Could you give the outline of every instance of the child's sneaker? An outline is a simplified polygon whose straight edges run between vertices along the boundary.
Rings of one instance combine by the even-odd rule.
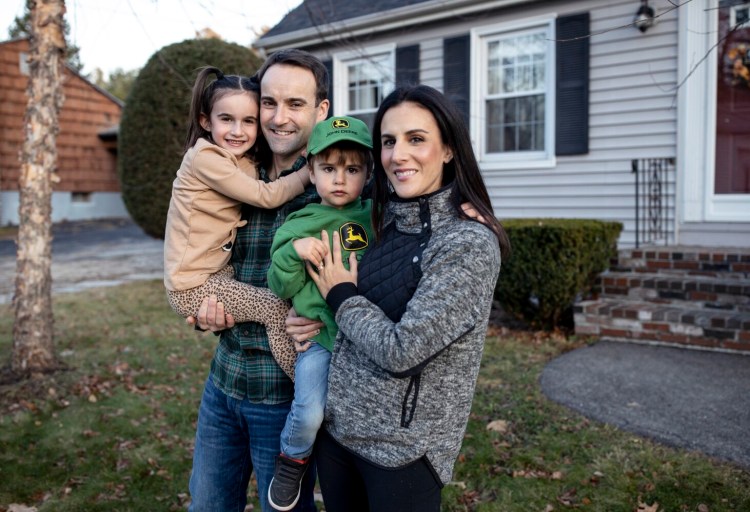
[[[309,464],[309,459],[299,460],[293,459],[288,457],[281,453],[276,459],[274,475],[269,487],[268,496],[268,500],[273,508],[280,511],[287,511],[292,509],[297,503],[299,499],[302,479]]]

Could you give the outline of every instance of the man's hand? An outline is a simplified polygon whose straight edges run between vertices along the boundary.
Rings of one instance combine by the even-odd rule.
[[[235,325],[234,319],[231,314],[225,314],[223,303],[218,301],[216,295],[211,295],[203,300],[198,312],[197,318],[191,316],[187,317],[186,322],[190,325],[196,325],[203,330],[210,330],[214,332],[219,332]]]
[[[286,332],[288,336],[294,340],[296,352],[305,352],[310,346],[310,339],[320,333],[320,329],[323,327],[323,323],[319,321],[315,321],[304,317],[298,316],[294,308],[291,308],[286,319]]]

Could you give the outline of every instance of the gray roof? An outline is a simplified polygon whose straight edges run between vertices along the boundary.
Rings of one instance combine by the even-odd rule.
[[[260,38],[261,41],[265,38],[293,32],[331,23],[350,19],[430,1],[429,0],[305,0],[298,7],[291,11],[276,25]]]

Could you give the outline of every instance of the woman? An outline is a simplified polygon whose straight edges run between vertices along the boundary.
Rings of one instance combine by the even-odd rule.
[[[450,481],[468,419],[483,347],[494,288],[499,273],[501,252],[508,250],[507,237],[494,216],[463,119],[444,95],[432,88],[422,85],[395,90],[384,100],[375,118],[373,136],[375,155],[381,155],[375,170],[373,224],[378,240],[358,265],[353,257],[348,272],[342,264],[337,232],[334,236],[333,250],[320,269],[307,268],[334,312],[340,329],[331,363],[324,429],[318,434],[317,465],[327,511],[439,511],[441,487]],[[487,224],[469,219],[459,205],[468,201]]]

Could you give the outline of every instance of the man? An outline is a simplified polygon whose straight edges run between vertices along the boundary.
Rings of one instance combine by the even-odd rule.
[[[231,316],[224,317],[223,306],[212,297],[205,299],[196,320],[199,327],[222,331],[200,406],[190,487],[192,499],[190,511],[243,511],[251,471],[255,470],[261,507],[264,512],[272,510],[267,500],[268,488],[274,473],[274,462],[280,451],[280,435],[293,399],[293,384],[280,368],[271,354],[264,326],[254,323],[235,325]],[[314,125],[327,117],[329,102],[327,98],[328,73],[321,61],[307,52],[291,49],[272,53],[258,72],[261,86],[260,111],[261,128],[273,154],[271,168],[259,170],[261,179],[272,181],[285,174],[299,170],[305,165],[304,150]],[[275,232],[289,214],[319,199],[312,185],[304,193],[280,208],[270,210],[249,209],[248,224],[238,231],[232,257],[236,279],[260,287],[267,287],[266,275],[270,262],[270,248]],[[294,510],[316,510],[312,496],[314,473],[308,471],[299,503]],[[320,326],[301,318],[297,328],[304,334]]]

